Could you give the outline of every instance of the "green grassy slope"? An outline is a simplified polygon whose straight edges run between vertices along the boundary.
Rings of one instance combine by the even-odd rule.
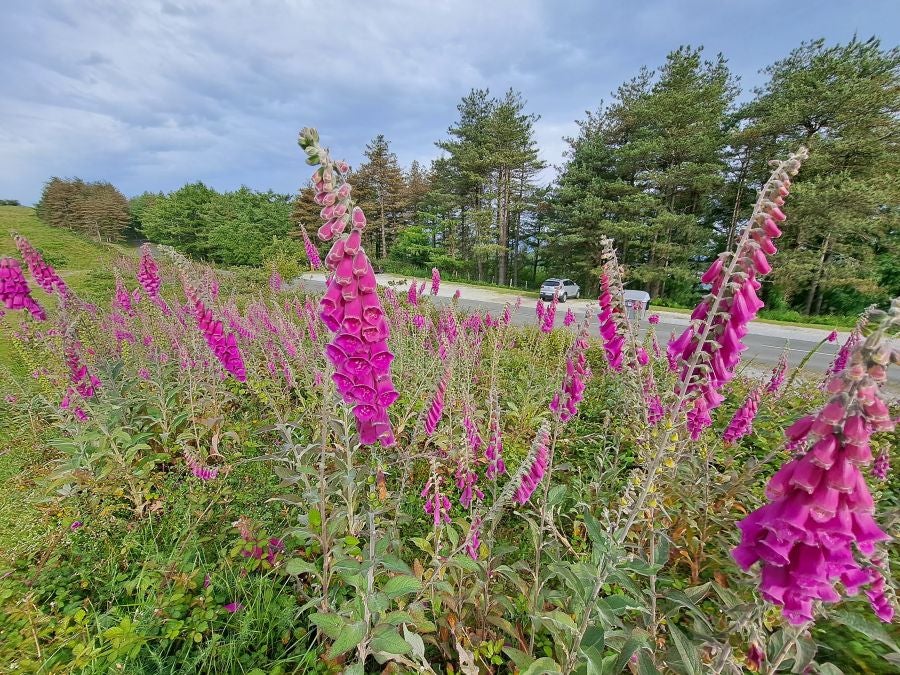
[[[40,523],[35,497],[35,481],[44,470],[45,452],[38,441],[40,429],[29,428],[28,419],[14,418],[0,399],[0,565],[10,562],[18,552],[39,546],[45,534]],[[24,235],[57,270],[76,293],[88,300],[107,299],[114,284],[112,263],[123,256],[136,257],[136,251],[123,246],[99,243],[72,232],[49,227],[37,218],[32,208],[0,206],[0,256],[18,256],[13,239],[14,234]],[[19,377],[26,376],[8,337],[9,332],[19,317],[7,316],[0,323],[0,368]],[[31,287],[35,296],[50,312],[56,305],[56,300],[48,297],[39,289]],[[0,398],[11,392],[1,391]]]

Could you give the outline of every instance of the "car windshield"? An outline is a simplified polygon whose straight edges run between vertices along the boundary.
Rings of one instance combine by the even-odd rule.
[[[543,282],[542,286],[553,287],[560,285],[561,282],[558,280],[552,279],[544,282]]]

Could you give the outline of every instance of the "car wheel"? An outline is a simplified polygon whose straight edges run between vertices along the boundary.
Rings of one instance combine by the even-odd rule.
[[[581,290],[577,291],[574,297],[574,299],[579,299],[580,297],[580,291]]]
[[[567,300],[567,294],[565,293],[563,293],[560,297],[559,299],[561,303],[565,303]]]

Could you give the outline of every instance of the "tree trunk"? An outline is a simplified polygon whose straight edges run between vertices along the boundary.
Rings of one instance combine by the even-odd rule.
[[[818,265],[806,298],[804,313],[808,317],[811,312],[814,299],[819,288],[819,285],[830,245],[830,234],[827,235],[823,244]]]
[[[380,202],[380,213],[381,255],[382,259],[387,258],[386,227],[384,199],[383,198],[379,200]]]
[[[498,246],[500,247],[498,265],[498,284],[502,286],[506,284],[507,280],[508,262],[508,248],[509,220],[508,216],[509,188],[509,169],[505,169],[501,168],[498,183]]]

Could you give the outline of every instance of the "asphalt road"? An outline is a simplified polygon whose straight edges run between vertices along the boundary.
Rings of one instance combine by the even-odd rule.
[[[776,364],[782,353],[786,351],[789,363],[792,367],[798,365],[828,332],[805,329],[796,329],[751,323],[751,330],[743,340],[748,348],[744,353],[742,366],[761,372],[769,370]],[[459,304],[462,308],[490,313],[496,317],[502,313],[505,302],[514,302],[516,296],[510,295],[502,299],[479,300],[466,298],[467,288],[462,291]],[[667,342],[672,331],[681,332],[687,324],[688,316],[676,315],[660,310],[661,319],[655,328],[661,346]],[[832,362],[842,340],[837,343],[824,343],[807,363],[806,370],[823,374]],[[536,323],[535,307],[536,299],[526,298],[519,309],[512,311],[512,324],[517,325],[527,325]],[[586,301],[571,301],[558,307],[557,325],[561,325],[566,308],[571,306],[578,317],[582,317],[587,305]],[[321,280],[301,279],[292,284],[314,293],[324,292],[325,285]],[[442,296],[430,297],[430,301],[440,305],[450,303],[450,297]],[[596,335],[597,324],[596,319],[592,319],[591,330]],[[892,385],[900,384],[897,373],[893,373]],[[640,322],[642,334],[649,325],[645,320]],[[597,314],[595,303],[593,314]],[[652,307],[648,316],[653,312]]]

